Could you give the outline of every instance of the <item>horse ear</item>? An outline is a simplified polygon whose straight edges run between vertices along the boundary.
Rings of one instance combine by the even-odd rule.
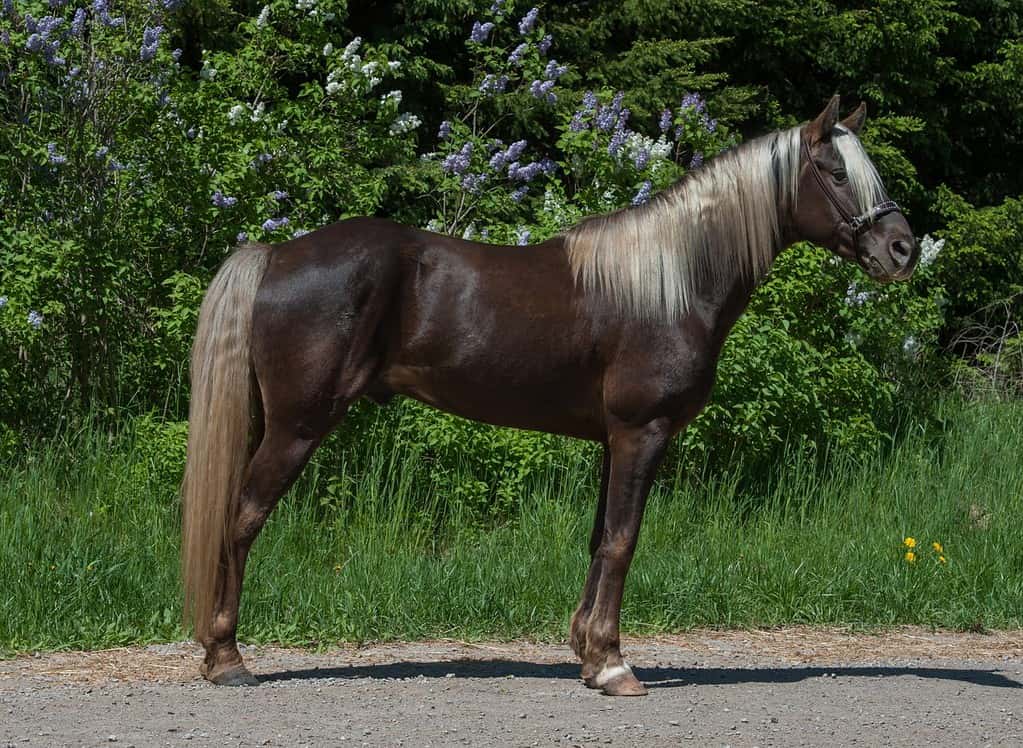
[[[858,134],[862,127],[865,121],[867,110],[865,102],[861,101],[857,109],[840,123],[853,133]]]
[[[821,113],[808,127],[808,132],[811,143],[830,140],[833,131],[838,121],[840,102],[840,97],[836,94],[830,100],[826,107]]]

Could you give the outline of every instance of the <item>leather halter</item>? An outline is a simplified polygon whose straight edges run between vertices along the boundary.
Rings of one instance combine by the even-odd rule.
[[[896,202],[889,200],[882,201],[858,216],[854,216],[845,208],[829,182],[825,179],[811,153],[808,138],[800,137],[804,154],[811,171],[821,189],[842,217],[844,223],[848,225],[854,237],[857,237],[869,229],[872,224],[884,216],[894,212],[902,213],[901,209]]]

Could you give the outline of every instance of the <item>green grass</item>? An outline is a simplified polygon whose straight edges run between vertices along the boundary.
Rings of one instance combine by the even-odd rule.
[[[832,466],[823,474],[803,462],[784,466],[758,489],[739,489],[740,481],[728,476],[705,482],[679,480],[665,470],[648,506],[638,553],[627,584],[622,627],[632,633],[653,633],[697,626],[742,627],[803,623],[871,627],[911,623],[953,628],[1021,626],[1023,601],[1023,406],[1018,402],[945,405],[944,428],[908,430],[896,447],[870,464]],[[523,499],[519,518],[497,527],[481,528],[401,465],[409,457],[398,449],[378,455],[370,444],[350,463],[363,465],[342,507],[323,503],[323,482],[313,469],[276,511],[252,554],[243,603],[240,639],[305,644],[352,640],[430,637],[509,637],[562,638],[582,585],[595,488],[595,467],[578,458],[550,470]],[[90,431],[73,439],[49,443],[0,470],[0,651],[100,647],[181,638],[177,568],[177,506],[173,484],[125,437],[111,439]],[[901,543],[905,535],[918,539],[919,561],[906,564]],[[939,564],[929,546],[934,539],[943,543],[948,563]]]

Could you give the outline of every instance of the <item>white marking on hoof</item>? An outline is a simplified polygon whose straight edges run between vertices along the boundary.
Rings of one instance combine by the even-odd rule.
[[[595,679],[595,684],[599,689],[614,679],[622,675],[632,673],[631,667],[625,662],[621,663],[623,664],[608,668],[605,664],[605,666]]]

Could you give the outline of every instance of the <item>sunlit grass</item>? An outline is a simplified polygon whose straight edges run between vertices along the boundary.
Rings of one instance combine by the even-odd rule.
[[[1023,619],[1023,475],[1023,405],[948,404],[944,430],[909,430],[894,449],[866,465],[832,465],[825,473],[797,460],[751,490],[729,475],[703,481],[674,479],[667,468],[650,501],[626,594],[622,627],[637,634],[700,627],[770,626],[795,623],[869,627],[911,623],[955,628],[1018,627]],[[482,528],[403,463],[410,457],[399,444],[383,451],[368,445],[348,460],[354,491],[325,502],[325,480],[313,469],[276,511],[254,549],[246,582],[240,636],[245,641],[304,643],[416,637],[564,637],[586,570],[586,548],[596,492],[596,467],[577,455],[532,484],[516,519]],[[135,451],[130,435],[112,439],[90,430],[74,439],[44,444],[13,464],[0,466],[0,650],[107,646],[182,638],[177,569],[178,513],[174,486]]]

